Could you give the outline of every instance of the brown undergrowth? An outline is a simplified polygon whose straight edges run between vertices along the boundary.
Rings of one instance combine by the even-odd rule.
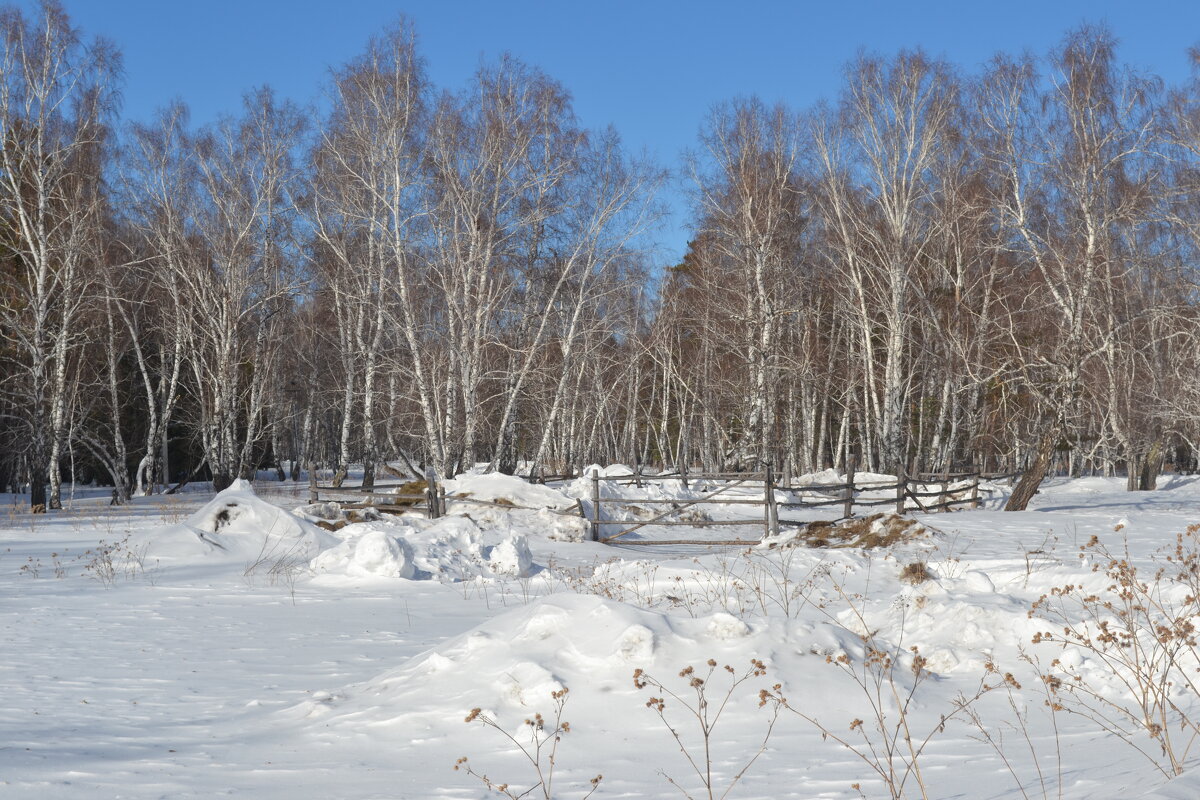
[[[810,547],[827,548],[860,548],[871,549],[891,546],[927,537],[929,533],[926,528],[914,520],[892,514],[879,513],[865,517],[838,521],[815,521],[808,524],[797,538],[788,544],[803,544]]]

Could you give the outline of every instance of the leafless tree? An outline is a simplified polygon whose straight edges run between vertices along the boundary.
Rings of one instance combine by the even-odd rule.
[[[303,124],[298,109],[276,100],[268,89],[247,96],[242,118],[226,120],[195,138],[194,152],[199,198],[194,221],[202,256],[177,275],[189,317],[189,364],[197,408],[196,424],[215,488],[225,488],[235,477],[248,477],[256,464],[255,450],[271,422],[268,408],[274,400],[274,362],[280,338],[287,333],[286,318],[299,285],[292,229],[299,178],[296,153]]]
[[[1079,430],[1084,371],[1093,361],[1112,351],[1120,326],[1104,302],[1129,272],[1129,262],[1122,257],[1122,233],[1138,222],[1145,184],[1137,173],[1137,158],[1146,150],[1151,129],[1151,86],[1130,73],[1122,74],[1115,60],[1115,41],[1106,31],[1084,27],[1070,35],[1054,57],[1047,87],[1041,90],[1033,62],[997,58],[985,78],[983,123],[988,126],[987,154],[1004,183],[996,201],[1011,236],[1006,245],[1021,258],[1030,289],[1009,313],[1010,321],[1038,317],[1049,327],[1034,342],[1012,329],[1016,358],[1011,364],[1023,387],[1036,395],[1040,414],[1032,459],[1006,508],[1023,510],[1041,481],[1060,442]]]
[[[81,341],[75,323],[87,294],[84,288],[100,248],[98,240],[104,206],[100,175],[113,99],[113,77],[119,69],[119,57],[106,42],[85,44],[57,3],[45,1],[31,19],[12,6],[0,11],[0,217],[3,221],[3,249],[13,270],[3,272],[8,284],[3,293],[17,301],[3,304],[3,333],[16,357],[5,383],[27,433],[33,508],[59,507],[61,488],[59,461],[66,447],[70,421],[72,360]],[[48,477],[51,490],[47,499],[44,488]]]

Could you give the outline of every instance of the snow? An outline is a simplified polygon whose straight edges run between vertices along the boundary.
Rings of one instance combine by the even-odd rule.
[[[248,481],[239,479],[202,506],[181,523],[161,529],[142,530],[131,536],[130,549],[143,551],[149,559],[173,561],[204,557],[238,561],[250,558],[273,561],[280,558],[313,555],[337,541],[303,518],[259,498]]]
[[[542,508],[565,509],[574,506],[574,499],[550,487],[529,483],[517,477],[494,473],[481,475],[464,475],[444,483],[448,497],[463,496],[480,500],[505,503],[514,506],[538,509]]]
[[[1033,641],[1049,624],[1031,605],[1068,583],[1101,594],[1110,582],[1088,542],[1093,536],[1143,570],[1198,518],[1200,479],[1170,475],[1155,493],[1126,493],[1123,479],[1055,479],[1019,514],[998,511],[1008,487],[996,484],[982,510],[914,515],[928,532],[886,549],[810,548],[795,538],[756,548],[606,546],[586,541],[576,501],[590,502],[590,478],[548,488],[505,476],[475,474],[447,481],[448,517],[367,515],[332,532],[314,523],[343,517],[337,509],[300,505],[304,487],[273,486],[268,499],[244,481],[215,496],[147,497],[118,508],[81,490],[71,511],[29,516],[15,498],[0,522],[0,691],[0,793],[6,798],[215,797],[482,798],[487,788],[455,762],[525,790],[534,774],[516,744],[529,742],[536,713],[552,726],[556,701],[570,725],[556,752],[555,797],[582,797],[598,772],[605,776],[595,797],[678,797],[666,774],[695,795],[703,790],[680,748],[697,754],[702,740],[684,705],[696,696],[681,672],[691,666],[713,699],[732,691],[711,737],[719,793],[756,752],[775,708],[759,691],[788,697],[763,752],[729,794],[731,798],[847,798],[888,796],[879,775],[833,737],[862,745],[862,730],[873,736],[871,651],[891,653],[897,666],[883,682],[885,720],[897,721],[894,697],[913,696],[907,718],[914,736],[933,734],[919,761],[928,796],[1011,799],[1032,796],[1178,800],[1200,796],[1200,763],[1171,780],[1154,765],[1161,751],[1147,735],[1134,740],[1148,756],[1079,715],[1050,712],[1040,675],[1056,660],[1112,703],[1129,703],[1129,694],[1103,659],[1083,647]],[[665,479],[642,487],[604,483],[608,520],[636,516],[638,499],[692,500],[712,489]],[[970,705],[1004,758],[954,705],[1007,672],[1013,679]],[[1172,699],[1195,715],[1200,699],[1174,686]],[[713,518],[745,515],[752,506],[711,506]],[[1163,586],[1163,602],[1184,603],[1187,587]],[[657,695],[680,743],[646,702]],[[837,484],[833,472],[795,479],[808,485]],[[730,497],[762,497],[762,486],[740,486]],[[670,538],[709,535],[686,527],[671,529]],[[638,688],[635,670],[659,683]],[[630,474],[618,464],[603,474]],[[912,779],[905,794],[921,796]]]
[[[404,540],[385,530],[363,530],[357,535],[322,553],[312,560],[311,567],[318,574],[339,574],[354,578],[380,577],[414,579],[418,574],[411,546]]]
[[[343,541],[314,557],[310,565],[313,573],[331,583],[337,578],[401,578],[412,580],[472,581],[477,578],[498,576],[525,577],[535,568],[525,536],[510,529],[502,532],[490,527],[485,528],[466,516],[449,516],[436,520],[426,520],[414,514],[349,525],[335,532]]]

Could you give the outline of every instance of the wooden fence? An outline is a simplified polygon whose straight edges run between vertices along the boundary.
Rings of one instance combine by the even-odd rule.
[[[596,470],[591,473],[590,509],[578,500],[574,510],[555,512],[588,520],[591,540],[610,544],[648,526],[703,528],[741,527],[761,530],[759,539],[735,538],[722,540],[636,539],[621,543],[643,545],[754,545],[766,537],[778,537],[782,526],[803,526],[812,520],[781,519],[780,511],[841,506],[841,520],[855,517],[855,508],[892,507],[896,514],[904,514],[910,501],[922,512],[945,512],[961,506],[979,507],[981,481],[1013,479],[1020,473],[940,472],[903,475],[888,481],[858,481],[851,462],[845,483],[796,485],[780,482],[770,465],[760,472],[670,473],[647,474],[642,472],[602,477]],[[345,508],[373,507],[385,513],[421,513],[432,519],[445,515],[448,502],[511,509],[525,507],[468,497],[449,497],[431,473],[422,489],[413,489],[413,482],[378,483],[369,488],[322,486],[310,479],[309,502],[333,501]],[[667,480],[679,480],[685,488],[706,486],[704,496],[690,500],[603,496],[602,483],[643,487]],[[671,519],[691,508],[706,505],[745,507],[748,513],[742,518],[694,520]],[[667,506],[661,513],[634,523],[604,519],[603,506]],[[734,489],[761,487],[762,497],[729,495]],[[605,536],[604,527],[625,526]],[[865,497],[860,495],[890,493],[888,497]],[[776,492],[783,493],[790,498],[779,502]],[[822,499],[804,499],[804,495],[816,495]]]
[[[574,509],[569,511],[522,506],[511,502],[498,502],[465,496],[448,496],[444,488],[431,472],[424,481],[426,485],[424,490],[403,492],[406,487],[412,487],[413,482],[389,483],[376,483],[371,488],[322,486],[311,480],[308,488],[310,504],[324,501],[336,503],[344,509],[372,507],[382,512],[391,514],[412,513],[422,514],[433,520],[446,515],[448,505],[458,504],[514,510],[548,511],[560,515],[588,519],[582,503],[577,501]]]
[[[910,501],[922,512],[947,512],[962,506],[979,508],[981,481],[1015,478],[1019,473],[941,472],[899,476],[891,481],[857,481],[852,464],[843,484],[790,485],[779,482],[770,466],[762,473],[672,473],[652,475],[640,474],[602,477],[597,473],[591,474],[591,540],[611,543],[647,526],[728,527],[758,527],[764,537],[778,537],[782,526],[803,526],[812,520],[781,519],[780,511],[841,506],[841,519],[853,518],[856,507],[892,507],[896,514],[904,515]],[[725,483],[696,500],[675,500],[603,496],[601,482],[640,486],[668,479],[708,483],[720,481]],[[760,513],[744,518],[690,521],[669,518],[689,508],[704,505],[760,507]],[[631,524],[604,520],[602,508],[605,504],[630,506],[667,505],[668,509],[650,519]],[[736,545],[757,544],[762,540],[737,538],[726,540],[630,540],[626,542],[641,545],[695,544]],[[756,487],[762,485],[762,497],[730,497],[725,493],[739,487]],[[859,493],[893,493],[890,497],[864,498]],[[603,527],[626,525],[615,533],[603,536]],[[776,491],[791,495],[791,499],[778,501]],[[820,496],[825,499],[804,499],[804,494]]]
[[[317,484],[314,475],[309,484],[309,503],[315,503],[325,501],[336,502],[343,508],[361,508],[372,507],[384,513],[420,513],[432,519],[445,515],[446,504],[445,491],[432,474],[427,478],[425,489],[413,488],[413,482],[377,483],[370,487],[351,487],[323,486]]]

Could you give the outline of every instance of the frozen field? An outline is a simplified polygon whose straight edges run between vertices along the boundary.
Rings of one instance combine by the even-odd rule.
[[[506,478],[466,478],[448,490],[537,507],[538,511],[456,506],[442,521],[387,517],[326,531],[314,523],[333,514],[279,488],[146,499],[114,509],[102,497],[77,499],[69,512],[33,518],[10,500],[0,530],[0,798],[477,798],[494,796],[473,771],[518,795],[538,783],[534,766],[520,751],[538,733],[523,722],[543,715],[542,740],[554,730],[554,692],[570,725],[554,753],[552,790],[527,797],[583,798],[603,774],[594,797],[655,798],[720,796],[741,772],[729,798],[935,797],[940,798],[1192,798],[1200,796],[1200,769],[1170,781],[1172,754],[1187,767],[1200,701],[1186,685],[1197,667],[1191,639],[1192,584],[1175,582],[1176,536],[1200,520],[1200,478],[1167,476],[1156,493],[1126,493],[1122,479],[1057,480],[1044,487],[1028,512],[1002,514],[998,495],[983,510],[915,516],[927,529],[885,549],[782,547],[752,551],[616,547],[582,542],[583,523],[563,514],[587,486],[528,487]],[[1094,537],[1128,563],[1177,628],[1140,642],[1142,663],[1180,665],[1158,697],[1168,731],[1153,739],[1123,678],[1132,643],[1063,646],[1057,633],[1085,623],[1092,608],[1115,597]],[[707,759],[701,726],[685,707],[698,701],[693,677],[702,677],[710,729]],[[1064,681],[1057,695],[1049,695],[1040,671]],[[549,775],[551,739],[540,754],[544,777]],[[1045,594],[1047,606],[1030,617],[1031,606]],[[1056,632],[1052,641],[1033,643],[1038,632]]]

